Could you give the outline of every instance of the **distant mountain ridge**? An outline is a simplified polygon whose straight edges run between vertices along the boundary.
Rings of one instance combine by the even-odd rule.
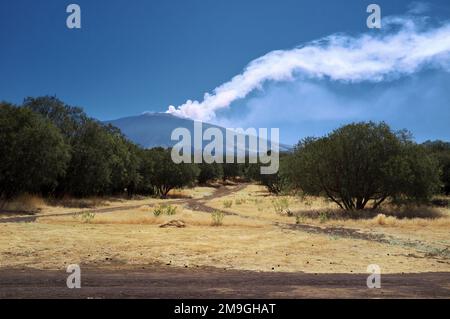
[[[145,113],[140,115],[121,118],[114,120],[103,122],[119,128],[125,136],[135,143],[145,148],[161,147],[165,147],[165,148],[174,146],[177,142],[171,140],[172,131],[177,128],[185,128],[189,130],[193,138],[194,134],[194,125],[195,121],[186,118],[182,118],[166,113]],[[225,136],[227,129],[223,127],[203,122],[202,125],[204,131],[209,128],[218,128]],[[280,144],[280,151],[288,151],[292,148],[287,145]]]

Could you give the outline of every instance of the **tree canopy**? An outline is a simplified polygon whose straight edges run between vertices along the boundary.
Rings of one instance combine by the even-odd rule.
[[[347,210],[364,209],[370,201],[375,209],[388,198],[395,200],[404,199],[418,201],[427,200],[434,193],[439,182],[439,171],[436,161],[428,155],[424,148],[412,142],[406,131],[395,133],[384,123],[377,124],[370,122],[368,123],[358,123],[345,126],[334,131],[326,137],[305,139],[299,143],[290,161],[290,176],[291,182],[307,194],[326,196],[342,208]]]
[[[441,141],[428,141],[423,144],[427,149],[437,160],[439,164],[441,171],[441,182],[442,182],[441,186],[442,190],[446,195],[450,195],[450,143]]]
[[[57,180],[65,174],[70,158],[69,148],[59,131],[51,122],[34,113],[30,110],[5,103],[0,103],[0,156],[0,195],[5,198],[9,198],[23,192],[37,192],[44,189],[51,190],[57,186]]]
[[[143,151],[143,160],[144,164],[142,172],[143,178],[148,184],[147,188],[152,188],[154,193],[162,197],[166,197],[170,190],[190,185],[196,180],[198,173],[197,165],[185,163],[177,164],[172,161],[170,149],[156,148]]]

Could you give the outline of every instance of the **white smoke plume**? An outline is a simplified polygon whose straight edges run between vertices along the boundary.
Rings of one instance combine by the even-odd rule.
[[[202,102],[189,100],[184,104],[177,107],[170,106],[167,112],[182,117],[186,117],[201,121],[210,121],[214,119],[217,111],[228,108],[232,102],[244,98],[254,90],[261,89],[266,82],[292,81],[300,78],[311,79],[326,78],[333,81],[354,82],[377,82],[409,75],[428,67],[450,70],[450,26],[448,22],[431,25],[427,18],[422,18],[411,16],[395,16],[383,18],[382,31],[372,31],[356,36],[341,34],[335,34],[290,50],[280,50],[271,52],[250,62],[243,72],[215,89],[212,94],[206,93]]]

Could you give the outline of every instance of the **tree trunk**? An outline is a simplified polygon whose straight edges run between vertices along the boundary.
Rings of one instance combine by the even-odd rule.
[[[365,208],[366,202],[363,198],[358,198],[356,204],[356,209],[359,210],[363,210]]]
[[[387,196],[383,196],[380,200],[375,202],[372,209],[374,210],[378,208],[387,198]]]

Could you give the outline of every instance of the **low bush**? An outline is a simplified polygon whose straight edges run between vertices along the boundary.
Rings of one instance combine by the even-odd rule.
[[[212,222],[211,226],[219,226],[223,225],[223,220],[225,216],[223,212],[219,211],[215,211],[211,214]]]
[[[223,203],[224,208],[231,208],[233,204],[233,201],[231,200],[225,200]]]
[[[291,213],[289,209],[289,199],[287,198],[277,198],[279,199],[275,199],[272,204],[276,213],[280,215],[291,215]]]
[[[81,214],[81,218],[82,222],[88,224],[92,222],[95,217],[96,216],[94,212],[86,211]]]
[[[162,215],[172,216],[176,214],[177,210],[177,208],[176,206],[168,205],[160,205],[154,209],[153,213],[155,217],[158,217]]]

